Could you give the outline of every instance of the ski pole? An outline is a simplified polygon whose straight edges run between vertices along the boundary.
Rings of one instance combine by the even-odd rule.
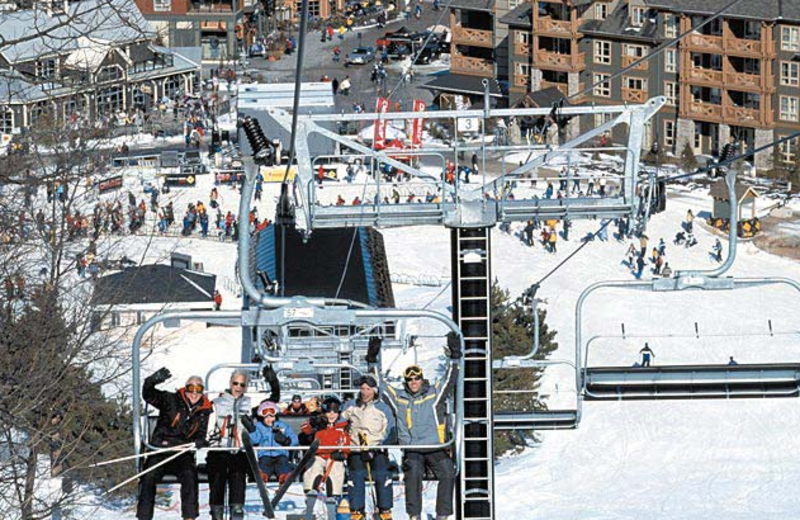
[[[373,504],[373,509],[378,511],[378,505],[376,495],[376,491],[374,483],[371,472],[371,459],[367,459],[366,464],[367,474],[370,487]]]
[[[139,455],[132,455],[118,458],[100,462],[89,465],[89,467],[99,467],[112,464],[119,462],[145,457],[151,456],[167,452],[170,452],[178,450],[183,450],[193,445],[192,443],[186,443],[188,444],[173,447],[155,450],[138,454]]]
[[[190,447],[182,450],[168,457],[162,461],[147,469],[133,476],[119,484],[107,491],[104,495],[105,496],[113,492],[134,480],[139,478],[157,468],[169,462],[177,457],[195,449],[193,445]]]

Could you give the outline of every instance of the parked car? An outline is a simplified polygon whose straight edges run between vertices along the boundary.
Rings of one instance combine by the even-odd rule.
[[[362,65],[371,62],[375,59],[375,52],[373,47],[357,47],[347,54],[346,59],[346,64],[358,64]]]

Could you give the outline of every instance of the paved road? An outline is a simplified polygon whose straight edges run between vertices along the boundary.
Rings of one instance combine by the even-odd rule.
[[[388,31],[395,30],[403,26],[413,31],[420,31],[437,24],[445,25],[450,22],[445,10],[434,12],[430,3],[425,3],[421,20],[412,19],[392,22],[384,28],[373,27],[347,33],[343,41],[334,36],[333,41],[321,43],[319,32],[310,33],[306,40],[307,48],[304,59],[303,81],[319,81],[323,75],[341,80],[350,74],[352,87],[350,96],[337,95],[337,110],[351,112],[353,104],[357,102],[363,103],[367,111],[374,111],[375,101],[380,89],[370,82],[371,65],[344,67],[344,55],[359,45],[359,34],[363,45],[374,47],[376,40]],[[441,66],[415,67],[416,76],[415,83],[399,87],[392,97],[392,101],[400,101],[404,110],[410,110],[412,99],[422,99],[428,103],[432,100],[432,94],[427,90],[416,87],[431,80],[424,75],[450,67],[447,63]],[[250,69],[257,69],[267,82],[294,82],[296,66],[296,53],[275,62],[270,62],[257,58],[250,59]],[[394,89],[400,78],[400,62],[391,62],[387,67],[389,76],[386,86],[387,91]],[[342,62],[337,64],[332,61],[333,53],[332,49],[336,46],[340,46],[342,50]]]

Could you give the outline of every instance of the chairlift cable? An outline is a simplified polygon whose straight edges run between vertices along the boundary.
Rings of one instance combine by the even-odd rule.
[[[601,226],[598,230],[591,235],[591,238],[585,239],[582,244],[571,253],[563,260],[560,262],[550,271],[537,282],[533,285],[538,286],[553,274],[579,252],[590,243],[594,241],[595,239],[614,219],[607,219],[606,223]]]

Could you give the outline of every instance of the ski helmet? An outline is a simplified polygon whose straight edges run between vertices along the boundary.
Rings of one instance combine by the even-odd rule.
[[[322,411],[325,413],[332,411],[339,413],[341,410],[341,401],[337,397],[331,396],[324,399],[322,406]]]

